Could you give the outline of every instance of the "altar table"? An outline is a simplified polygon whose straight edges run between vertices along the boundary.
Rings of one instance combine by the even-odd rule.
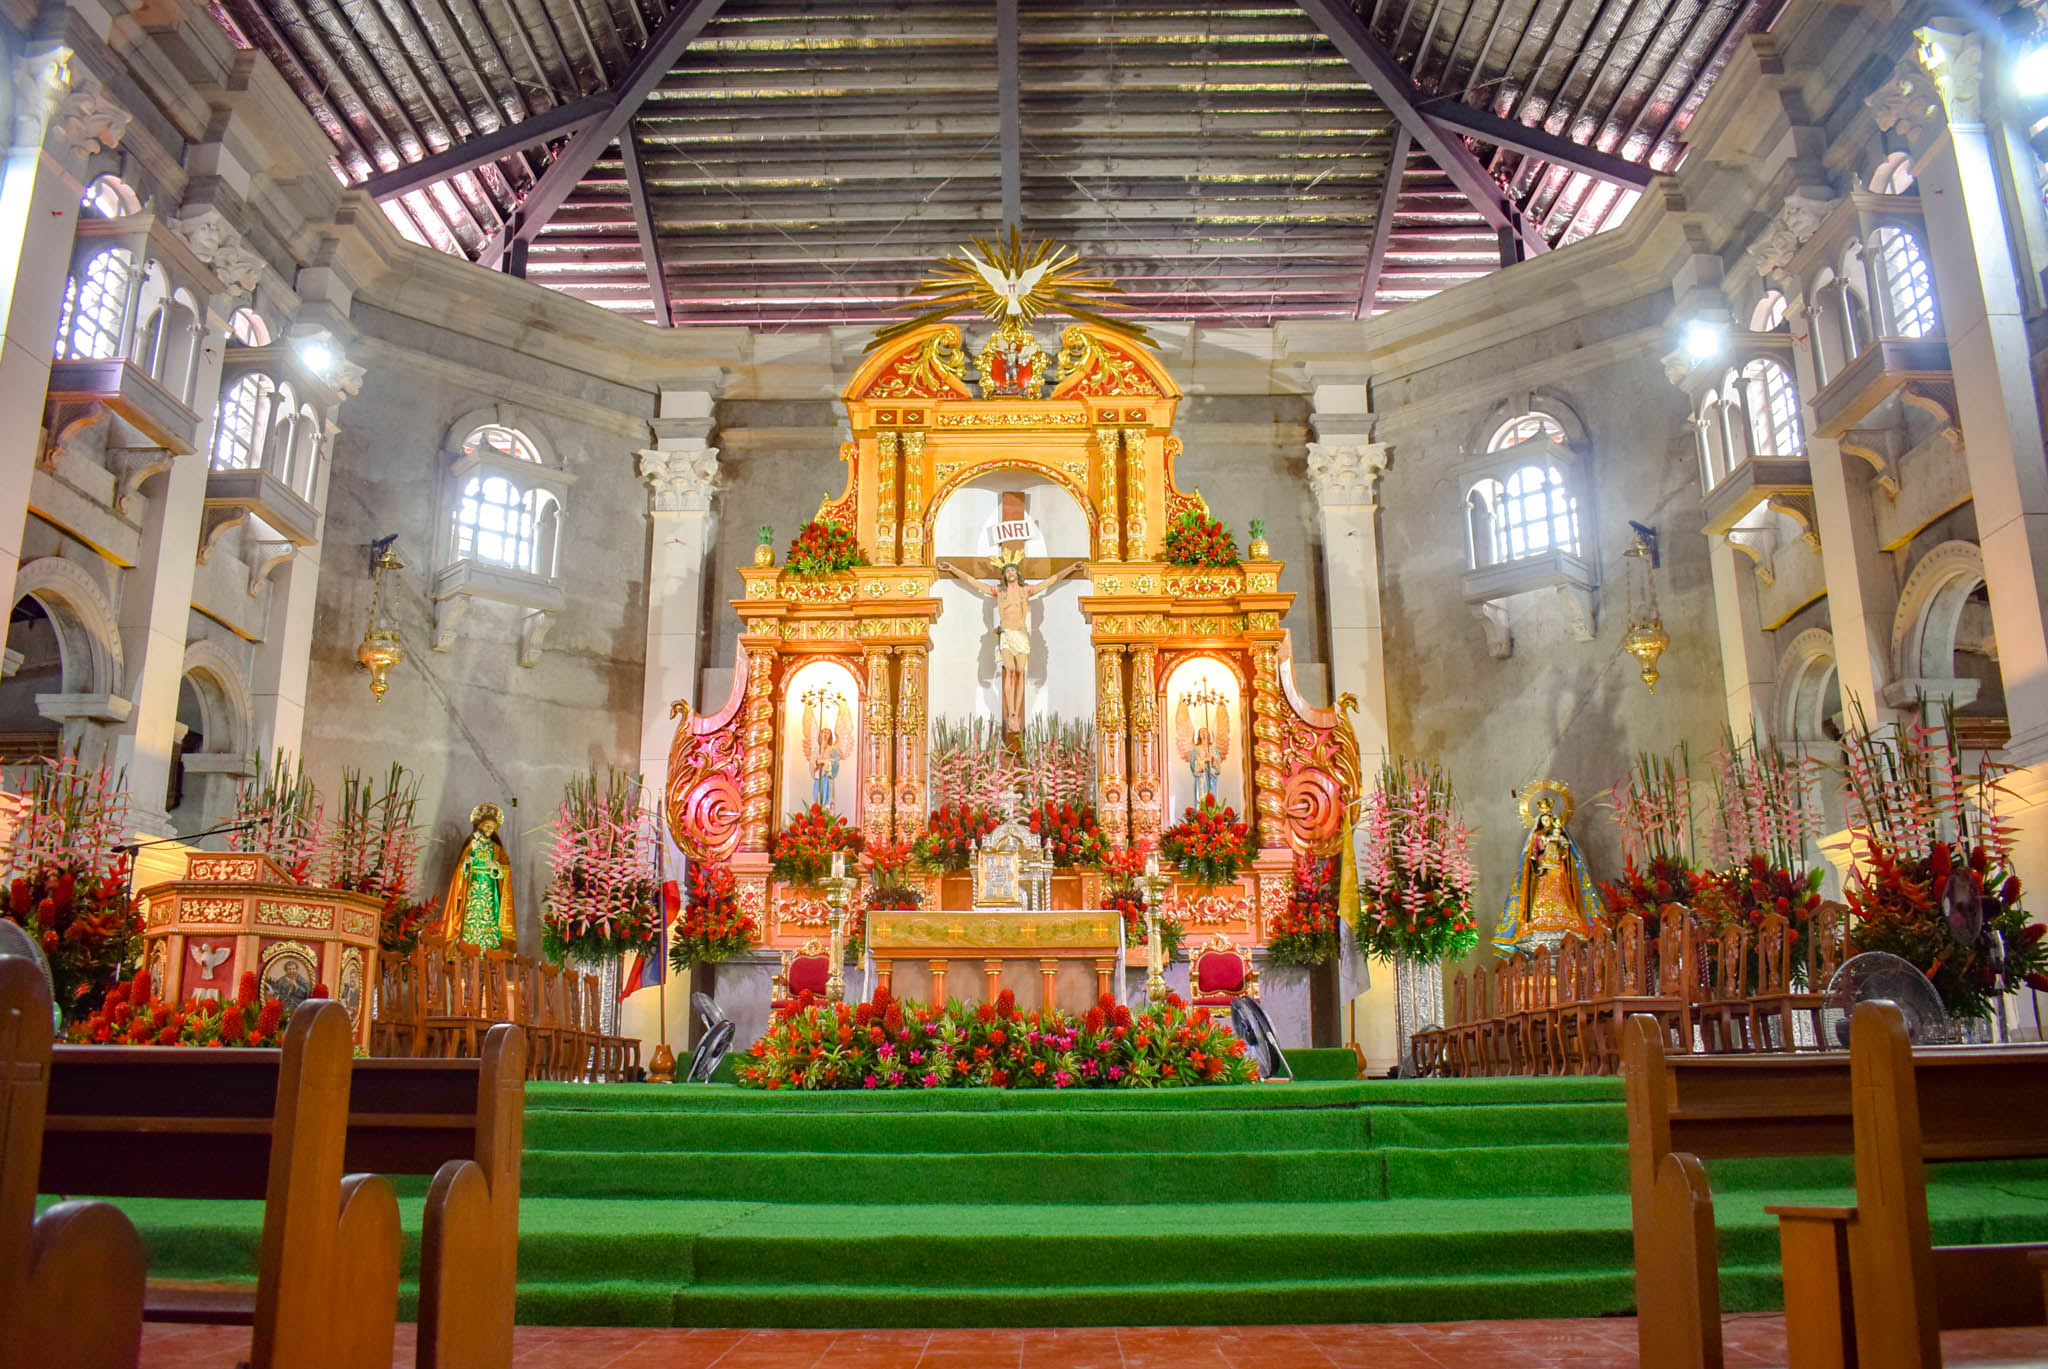
[[[986,909],[960,911],[870,910],[867,922],[867,940],[881,987],[889,986],[895,959],[926,959],[932,976],[932,1001],[945,1002],[945,980],[949,961],[980,961],[988,980],[988,993],[991,999],[999,993],[1002,973],[1009,962],[1036,961],[1041,977],[1041,1007],[1052,1008],[1057,967],[1062,960],[1092,960],[1096,975],[1098,995],[1111,993],[1111,979],[1120,945],[1122,920],[1115,911]]]

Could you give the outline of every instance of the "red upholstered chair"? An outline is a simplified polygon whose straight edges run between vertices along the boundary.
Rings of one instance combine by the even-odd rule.
[[[1198,1006],[1227,1006],[1235,999],[1248,996],[1255,999],[1259,996],[1256,971],[1250,953],[1220,933],[1194,950],[1190,963],[1191,1004]]]
[[[778,1012],[796,1005],[807,991],[820,1003],[825,999],[830,972],[830,953],[824,942],[814,938],[794,952],[783,952],[782,971],[774,978],[771,1010]]]

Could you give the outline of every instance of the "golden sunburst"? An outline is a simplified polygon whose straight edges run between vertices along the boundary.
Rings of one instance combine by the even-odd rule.
[[[919,310],[914,318],[879,329],[869,349],[941,320],[963,308],[974,307],[991,320],[1013,317],[1028,323],[1047,312],[1058,312],[1082,322],[1119,331],[1144,343],[1150,340],[1142,326],[1106,317],[1104,311],[1125,309],[1120,287],[1108,277],[1086,275],[1086,261],[1072,248],[1046,239],[1026,245],[1014,226],[1005,245],[999,236],[993,244],[979,237],[938,262],[936,271],[918,284],[899,307]]]

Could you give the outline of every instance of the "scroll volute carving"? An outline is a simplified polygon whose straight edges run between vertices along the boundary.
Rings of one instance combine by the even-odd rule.
[[[1322,709],[1304,704],[1293,691],[1291,677],[1284,680],[1290,712],[1286,734],[1282,805],[1287,843],[1297,854],[1326,856],[1335,852],[1348,829],[1345,796],[1361,792],[1361,760],[1355,734],[1346,713],[1357,706],[1355,698],[1347,693],[1339,697],[1334,708]]]
[[[678,720],[670,751],[665,801],[669,830],[678,847],[692,860],[727,861],[736,853],[742,833],[744,752],[741,710],[746,694],[747,662],[743,653],[728,700],[716,715],[697,714],[685,700],[672,704],[671,715]]]

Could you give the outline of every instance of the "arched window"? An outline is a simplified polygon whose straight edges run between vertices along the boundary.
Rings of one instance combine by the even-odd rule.
[[[276,386],[268,376],[259,373],[246,375],[235,381],[223,395],[217,413],[210,465],[213,470],[252,469],[260,464],[262,438],[268,434],[275,404]]]
[[[1773,289],[1766,292],[1758,302],[1750,320],[1750,331],[1764,333],[1779,331],[1785,328],[1787,312],[1787,301],[1780,291]]]
[[[140,200],[132,189],[118,177],[111,174],[103,174],[89,183],[81,196],[81,206],[90,216],[108,219],[122,217],[140,212]]]
[[[1868,187],[1874,193],[1889,195],[1904,195],[1912,192],[1915,182],[1910,166],[1910,155],[1902,150],[1890,154],[1879,164],[1869,180]]]
[[[1911,234],[1901,229],[1888,227],[1879,229],[1876,236],[1878,262],[1887,296],[1893,334],[1900,337],[1917,338],[1931,335],[1939,329],[1930,269],[1920,246]]]
[[[457,505],[455,527],[456,556],[542,575],[553,575],[553,532],[557,502],[545,491],[522,488],[502,475],[478,473],[467,479]],[[549,554],[544,564],[541,554],[544,546]]]
[[[1555,550],[1578,554],[1577,501],[1571,497],[1559,468],[1547,462],[1520,467],[1503,482],[1495,538],[1500,560],[1514,560]]]
[[[1761,359],[1749,362],[1742,370],[1744,405],[1747,412],[1752,450],[1757,455],[1787,457],[1803,453],[1803,438],[1799,418],[1797,393],[1790,376],[1779,362]]]
[[[497,424],[486,424],[476,429],[465,441],[461,449],[463,455],[474,455],[480,452],[488,452],[538,464],[542,460],[533,443],[518,430]]]
[[[266,346],[271,342],[269,329],[259,314],[246,307],[235,311],[229,320],[229,333],[232,340],[241,345],[253,347]]]
[[[106,359],[118,356],[123,313],[134,272],[134,257],[127,249],[115,247],[100,252],[89,260],[84,271],[69,280],[62,308],[55,350],[57,359]]]
[[[1488,442],[1487,452],[1495,452],[1529,441],[1544,438],[1562,444],[1565,440],[1564,431],[1556,419],[1547,414],[1531,411],[1510,419],[1498,428]]]

